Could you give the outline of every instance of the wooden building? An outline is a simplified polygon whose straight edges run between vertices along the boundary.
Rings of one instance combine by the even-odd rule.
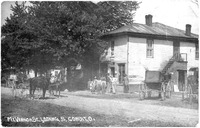
[[[128,75],[130,80],[130,84],[136,84],[141,81],[145,79],[145,74],[146,70],[155,71],[159,71],[163,73],[171,73],[174,84],[178,86],[179,90],[181,90],[182,86],[185,82],[191,68],[198,67],[199,63],[199,56],[198,35],[191,33],[192,26],[188,24],[186,26],[185,31],[162,24],[157,22],[153,23],[152,21],[153,15],[146,15],[145,18],[146,24],[135,23],[125,26],[109,32],[102,36],[102,39],[108,41],[110,45],[100,59],[101,61],[101,68],[103,73],[110,73],[114,76],[118,78],[119,83],[122,83],[122,79],[124,74]]]

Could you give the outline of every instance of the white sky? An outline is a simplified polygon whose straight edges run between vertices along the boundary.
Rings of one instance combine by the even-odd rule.
[[[187,24],[191,24],[192,26],[192,33],[200,34],[199,33],[199,7],[195,3],[191,2],[195,0],[136,0],[138,1],[142,1],[141,5],[140,3],[140,8],[136,11],[136,15],[135,15],[134,19],[136,23],[145,23],[145,15],[149,14],[153,15],[153,22],[159,22],[164,24],[170,26],[184,30],[185,30],[185,25]],[[11,1],[6,1],[1,3],[1,24],[2,26],[5,22],[6,17],[10,17],[9,16],[12,12],[10,9],[10,5],[13,4],[13,6],[15,2]]]
[[[170,26],[184,30],[185,30],[185,25],[187,24],[191,24],[192,26],[192,32],[198,34],[199,32],[199,7],[191,0],[137,0],[143,2],[140,4],[140,8],[136,11],[135,22],[145,24],[145,15],[149,14],[153,15],[153,22],[159,22],[164,24]]]

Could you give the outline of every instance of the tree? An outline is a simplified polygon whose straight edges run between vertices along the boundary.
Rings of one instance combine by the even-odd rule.
[[[18,53],[28,55],[25,53],[29,53],[28,56],[24,56],[25,60],[23,61],[19,60],[24,63],[28,66],[35,69],[40,70],[46,70],[51,68],[57,65],[64,67],[68,67],[69,71],[71,66],[76,64],[77,62],[81,63],[83,68],[88,68],[90,64],[97,63],[100,55],[104,50],[108,43],[102,41],[99,37],[104,33],[133,22],[133,13],[138,7],[139,2],[126,1],[122,2],[118,1],[110,1],[100,2],[96,4],[92,2],[79,1],[77,2],[31,2],[32,6],[27,7],[23,5],[16,5],[13,9],[14,13],[11,17],[3,27],[5,31],[1,32],[6,34],[10,34],[13,32],[8,30],[12,29],[12,24],[8,22],[10,21],[15,24],[15,19],[17,22],[17,26],[14,32],[17,35],[11,35],[11,41],[17,43],[16,47],[22,49]]]
[[[49,69],[51,64],[50,62],[52,62],[52,57],[48,57],[48,63],[47,60],[47,55],[42,50],[42,44],[36,43],[38,40],[38,36],[32,31],[28,28],[29,24],[30,16],[28,9],[29,9],[26,5],[25,7],[25,2],[22,2],[21,6],[17,1],[15,4],[16,5],[11,7],[13,12],[10,17],[6,19],[6,24],[2,26],[2,31],[3,35],[2,42],[2,69],[6,69],[6,68],[10,69],[12,67],[19,69],[24,68],[33,69],[37,72],[38,70],[41,74],[42,73],[46,72],[48,66]]]
[[[12,67],[19,68],[23,66],[26,59],[28,55],[29,51],[24,49],[20,44],[25,42],[24,41],[23,39],[22,39],[24,27],[24,21],[26,14],[25,10],[26,8],[24,5],[24,1],[20,6],[16,1],[16,6],[14,7],[12,7],[13,12],[15,12],[10,16],[11,17],[6,19],[6,24],[2,26],[2,39],[1,37],[2,42],[1,47],[2,45],[2,69],[4,69]]]

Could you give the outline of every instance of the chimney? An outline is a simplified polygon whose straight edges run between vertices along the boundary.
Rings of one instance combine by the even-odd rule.
[[[146,23],[146,25],[151,26],[152,26],[152,18],[153,16],[149,14],[150,15],[146,15],[145,17]]]
[[[190,24],[186,24],[186,31],[185,35],[190,36],[191,34],[191,25]]]

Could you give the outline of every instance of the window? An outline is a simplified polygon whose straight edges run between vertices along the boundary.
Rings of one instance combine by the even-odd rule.
[[[154,53],[153,49],[153,45],[154,43],[152,39],[147,39],[147,57],[149,58],[153,58],[153,51]]]
[[[125,74],[125,64],[123,63],[119,64],[118,64],[119,78],[119,83],[123,83],[123,79]]]
[[[199,59],[199,48],[198,44],[195,44],[195,59]]]
[[[114,55],[114,46],[115,44],[113,40],[111,43],[111,55]]]

